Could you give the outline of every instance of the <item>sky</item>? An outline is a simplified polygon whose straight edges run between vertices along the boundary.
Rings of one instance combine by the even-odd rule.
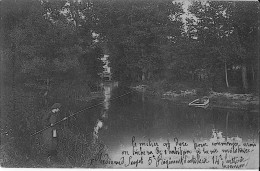
[[[182,21],[184,24],[184,30],[187,31],[187,27],[186,23],[187,23],[186,19],[189,18],[194,18],[196,20],[194,15],[190,14],[188,11],[189,4],[190,6],[192,2],[193,1],[195,0],[175,0],[172,2],[181,3],[183,4],[182,8],[183,8],[184,13],[185,14],[181,15]],[[201,0],[204,1],[206,0]]]

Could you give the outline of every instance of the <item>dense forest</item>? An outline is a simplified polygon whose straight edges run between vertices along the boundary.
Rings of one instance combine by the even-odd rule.
[[[113,78],[120,81],[127,80],[133,82],[143,80],[159,80],[174,81],[199,80],[207,82],[212,88],[223,87],[239,87],[242,92],[252,91],[256,86],[258,76],[257,41],[258,2],[220,2],[216,1],[204,2],[196,1],[189,5],[188,9],[184,12],[182,3],[174,3],[170,1],[139,1],[135,0],[131,1],[116,0],[106,1],[37,1],[2,1],[2,12],[2,53],[4,57],[2,61],[3,75],[7,83],[25,82],[31,79],[40,79],[50,86],[49,84],[61,78],[71,78],[80,77],[83,81],[97,82],[99,73],[102,68],[99,60],[106,47],[110,56]]]
[[[29,133],[38,128],[36,123],[40,116],[40,111],[46,109],[58,99],[66,99],[66,103],[71,104],[70,100],[77,94],[88,96],[90,92],[96,91],[101,81],[99,75],[102,70],[102,63],[100,59],[104,54],[108,54],[112,71],[113,80],[130,84],[138,82],[155,83],[166,89],[179,82],[195,82],[215,91],[229,91],[235,93],[256,93],[258,89],[258,18],[259,7],[257,2],[221,1],[194,1],[185,7],[185,3],[168,0],[66,0],[1,0],[0,4],[1,8],[1,44],[0,48],[1,58],[1,107],[1,133],[6,135],[6,143],[11,140],[7,138],[15,137],[14,147],[18,152],[7,150],[6,155],[11,156],[10,162],[23,160],[27,159],[23,155],[27,154],[25,148],[20,148],[23,141]],[[17,156],[8,153],[21,154]],[[31,147],[25,142],[24,146]],[[14,165],[15,162],[8,165]],[[5,134],[9,130],[9,134]]]
[[[149,80],[165,80],[165,82],[173,83],[183,81],[202,81],[207,83],[209,87],[216,91],[226,91],[230,88],[237,88],[237,92],[241,93],[251,91],[256,88],[257,80],[257,66],[258,62],[257,55],[257,18],[257,14],[258,7],[257,2],[227,2],[211,1],[204,4],[201,2],[195,2],[189,6],[188,12],[191,17],[186,17],[184,22],[182,15],[184,12],[181,4],[175,4],[170,1],[143,1],[139,2],[131,1],[127,2],[123,1],[118,2],[116,1],[102,11],[100,18],[107,17],[103,20],[99,20],[100,25],[105,25],[105,30],[97,31],[107,39],[112,57],[112,66],[114,77],[120,80],[127,79],[132,81]]]

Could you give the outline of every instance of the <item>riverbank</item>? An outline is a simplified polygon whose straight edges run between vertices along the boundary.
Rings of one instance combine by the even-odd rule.
[[[34,136],[30,136],[37,131],[43,129],[42,120],[43,115],[50,110],[50,106],[54,103],[58,102],[63,105],[60,114],[60,118],[63,118],[69,114],[93,105],[100,101],[103,97],[102,92],[92,92],[86,84],[81,84],[71,83],[68,81],[51,88],[48,94],[47,105],[42,92],[41,87],[31,86],[21,84],[17,84],[14,89],[8,85],[3,86],[3,91],[1,91],[2,114],[0,119],[1,125],[0,165],[7,168],[20,167],[33,168],[37,167],[41,168],[45,168],[49,167],[54,168],[60,168],[83,167],[87,168],[92,167],[99,167],[96,165],[89,165],[91,159],[95,157],[100,150],[100,146],[103,145],[102,142],[97,141],[93,144],[92,137],[92,130],[98,117],[95,113],[99,113],[99,108],[97,111],[93,111],[88,116],[92,119],[87,123],[91,129],[85,129],[82,131],[77,125],[76,118],[72,118],[67,122],[63,122],[59,124],[58,156],[59,162],[47,163],[46,148],[42,140],[42,134],[40,133]]]
[[[239,94],[227,92],[216,92],[210,89],[203,87],[197,87],[193,85],[191,86],[186,84],[180,83],[176,83],[168,88],[160,87],[153,83],[141,83],[130,86],[137,91],[146,93],[147,95],[151,95],[156,96],[160,98],[169,100],[173,101],[178,104],[188,105],[192,101],[196,99],[204,96],[208,96],[210,100],[210,104],[209,107],[213,107],[229,109],[233,109],[246,110],[252,112],[259,112],[259,96],[252,94]]]

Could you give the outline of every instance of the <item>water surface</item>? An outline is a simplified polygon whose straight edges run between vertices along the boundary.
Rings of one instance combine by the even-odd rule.
[[[201,108],[190,107],[187,105],[178,105],[172,101],[160,99],[156,97],[143,94],[144,93],[133,92],[122,97],[115,99],[113,99],[132,90],[125,88],[114,88],[110,86],[105,87],[105,92],[104,105],[96,110],[95,124],[86,124],[87,129],[91,130],[94,125],[93,137],[100,140],[105,144],[109,158],[112,160],[120,159],[122,155],[122,150],[132,148],[133,135],[137,141],[145,141],[149,140],[155,142],[160,142],[169,140],[173,142],[175,137],[180,141],[191,143],[194,141],[199,142],[229,141],[234,140],[242,142],[248,142],[258,144],[258,113],[251,113],[246,111],[232,110],[228,110],[216,108],[205,109]],[[247,168],[258,168],[258,157],[259,159],[258,150],[255,150],[247,166]],[[107,167],[124,167],[122,166],[110,166]],[[149,168],[145,164],[144,168]],[[180,168],[184,168],[186,166],[180,166]],[[215,131],[216,136],[213,135]]]

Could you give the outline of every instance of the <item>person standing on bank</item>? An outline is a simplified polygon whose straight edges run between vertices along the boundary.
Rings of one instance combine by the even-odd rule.
[[[58,134],[57,136],[57,130],[58,126],[53,124],[58,121],[59,110],[60,112],[61,105],[60,103],[56,103],[51,107],[51,111],[45,114],[43,118],[43,125],[44,127],[53,126],[43,131],[43,142],[46,147],[47,157],[47,162],[53,161],[57,160],[57,153],[58,155],[57,148],[58,139],[57,141]]]

